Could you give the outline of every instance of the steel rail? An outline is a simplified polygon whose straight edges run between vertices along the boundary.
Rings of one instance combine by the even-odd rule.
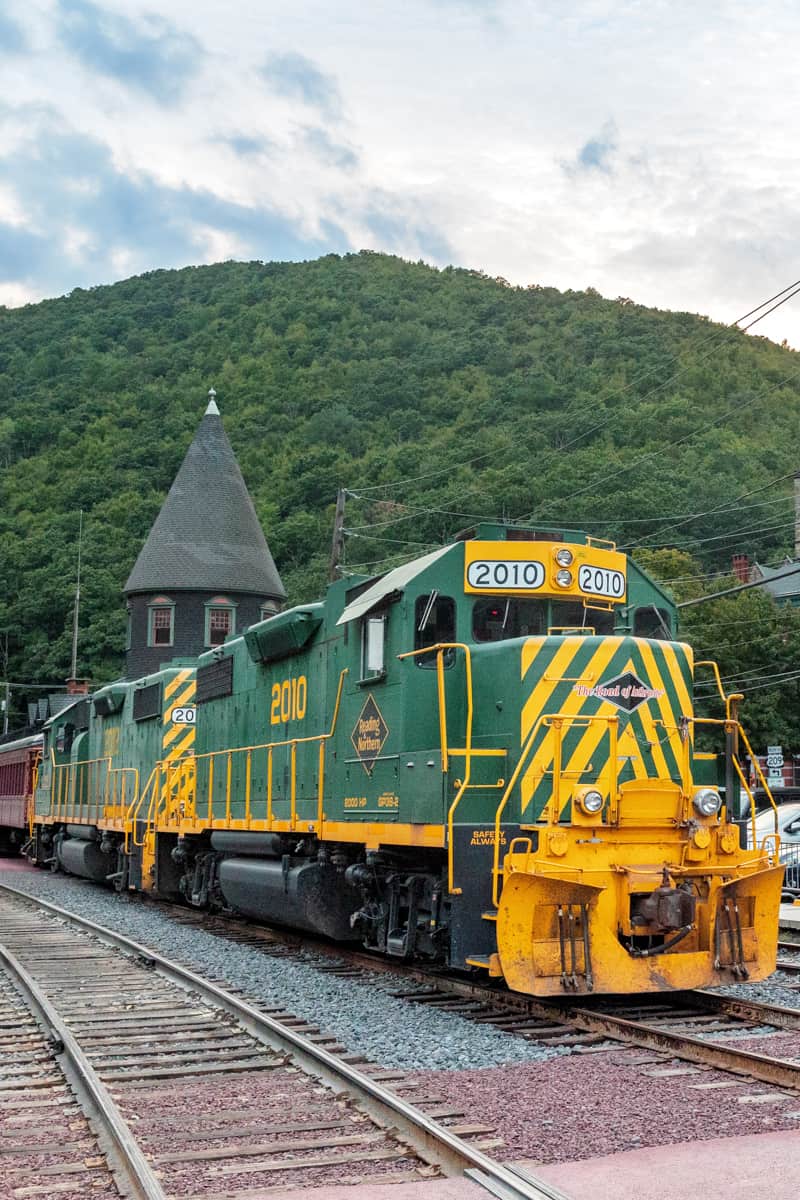
[[[110,1094],[97,1075],[89,1060],[55,1009],[17,957],[0,943],[0,962],[5,967],[49,1041],[63,1073],[76,1092],[82,1107],[95,1126],[111,1142],[110,1166],[121,1192],[139,1200],[167,1200],[166,1195]]]
[[[637,1021],[583,1008],[569,1008],[560,1011],[580,1028],[605,1035],[614,1039],[668,1053],[685,1060],[739,1074],[744,1074],[771,1085],[800,1091],[800,1064],[712,1042],[687,1034],[675,1032],[649,1025],[644,1021]]]
[[[800,1029],[800,1010],[760,1001],[751,1001],[745,998],[728,996],[703,990],[697,990],[690,993],[688,998],[692,1003],[696,1002],[711,1012],[788,1029]]]
[[[0,890],[36,908],[42,909],[82,929],[104,943],[133,956],[179,986],[202,995],[236,1019],[258,1040],[274,1049],[284,1052],[288,1049],[304,1070],[322,1079],[336,1090],[355,1094],[360,1103],[381,1126],[395,1129],[426,1161],[436,1164],[449,1175],[466,1175],[503,1200],[569,1200],[560,1190],[527,1172],[524,1179],[515,1170],[495,1161],[362,1072],[196,972],[172,962],[147,946],[65,909],[4,883]],[[152,1195],[161,1199],[164,1193],[160,1190]]]
[[[444,972],[414,964],[402,964],[403,976],[447,993],[508,1011],[509,1015],[559,1022],[589,1033],[599,1033],[610,1039],[667,1052],[678,1058],[738,1073],[745,1073],[763,1082],[800,1090],[800,1065],[753,1052],[749,1052],[649,1025],[646,1014],[636,1020],[621,1018],[602,1010],[535,997],[490,987],[483,983],[455,977]],[[700,1006],[707,1012],[790,1029],[800,1029],[800,1010],[697,989],[673,996],[679,1004]],[[297,950],[309,948],[324,954],[334,954],[367,970],[397,972],[400,964],[348,947],[333,947],[306,934],[288,934],[281,929],[281,938],[290,937]],[[673,1019],[680,1021],[680,1008],[676,1008]],[[256,926],[266,932],[276,932],[268,926]],[[637,996],[631,995],[628,999],[634,1004]],[[413,992],[406,997],[413,1002]]]

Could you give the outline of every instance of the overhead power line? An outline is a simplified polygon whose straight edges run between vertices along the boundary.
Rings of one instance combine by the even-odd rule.
[[[637,466],[657,458],[662,458],[668,450],[685,444],[700,434],[706,432],[732,416],[737,415],[765,398],[781,387],[797,378],[800,373],[799,367],[764,391],[753,395],[749,400],[738,402],[713,419],[691,431],[682,437],[671,441],[655,450],[642,455],[612,472],[603,474],[603,487],[607,485],[609,481],[632,470]],[[594,482],[571,493],[570,500],[595,490],[598,484]]]
[[[677,609],[695,606],[719,598],[763,586],[771,581],[767,579],[754,581],[697,598],[676,603]],[[779,578],[783,579],[800,573],[800,564],[790,570],[782,573]]]
[[[776,524],[746,528],[735,528],[726,533],[693,538],[689,537],[689,541],[676,545],[673,541],[662,546],[652,546],[653,550],[672,548],[685,550],[690,546],[706,544],[735,538],[742,539],[754,535],[776,532],[789,528],[793,528],[795,524],[794,518],[790,521],[786,521]]]
[[[659,530],[655,536],[662,536],[666,531],[676,529],[693,520],[727,511],[738,504],[741,500],[749,498],[779,483],[794,477],[797,472],[793,470],[782,474],[753,489],[743,493],[732,501],[725,501],[708,510],[690,515],[675,523],[669,525],[664,529]],[[648,535],[645,535],[633,542],[627,544],[626,549],[632,549],[647,539]]]

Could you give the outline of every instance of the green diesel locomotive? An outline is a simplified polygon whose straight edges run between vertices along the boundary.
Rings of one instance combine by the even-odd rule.
[[[377,577],[348,577],[329,586],[325,600],[278,613],[191,661],[178,661],[143,679],[109,685],[51,720],[36,793],[32,860],[203,907],[233,909],[252,917],[363,944],[388,955],[486,971],[524,993],[643,992],[764,978],[775,966],[781,875],[776,837],[750,847],[736,818],[746,744],[733,697],[722,696],[726,719],[704,722],[693,713],[693,651],[676,639],[676,607],[667,595],[614,545],[574,532],[482,525],[455,542]],[[694,735],[707,725],[719,738],[719,754],[698,752]]]

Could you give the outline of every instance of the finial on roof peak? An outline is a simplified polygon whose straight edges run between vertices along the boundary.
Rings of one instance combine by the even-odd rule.
[[[212,386],[208,392],[209,402],[206,411],[206,415],[219,415],[219,409],[216,403],[216,391]]]

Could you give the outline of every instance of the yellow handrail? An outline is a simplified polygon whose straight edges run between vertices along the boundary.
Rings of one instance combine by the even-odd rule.
[[[754,766],[760,781],[773,809],[775,834],[778,834],[778,808],[742,724],[737,719],[728,717],[723,719],[715,718],[688,717],[686,723],[694,725],[706,725],[724,728],[725,732],[737,732],[744,742],[748,754]],[[733,765],[750,801],[750,814],[753,848],[757,848],[756,835],[755,805],[752,791],[742,769],[738,756],[734,754],[732,758]],[[723,694],[723,700],[736,699],[735,694],[728,698]]]
[[[711,660],[701,660],[695,663],[695,668],[704,666],[712,669],[720,698],[725,706],[726,721],[720,721],[709,718],[692,718],[693,724],[723,724],[727,732],[734,732],[741,736],[758,777],[772,807],[774,816],[774,833],[778,835],[778,809],[771,791],[742,724],[732,714],[732,704],[745,698],[742,693],[725,694],[717,662]],[[750,786],[745,777],[737,754],[732,754],[732,763],[750,801],[753,848],[757,848],[756,835],[755,802]]]
[[[703,666],[711,668],[714,675],[719,695],[725,707],[726,716],[729,720],[733,719],[731,710],[732,702],[744,699],[743,693],[736,693],[726,694],[723,688],[718,664],[713,660],[700,660],[695,663],[695,670],[699,667]]]
[[[437,652],[437,688],[439,700],[439,714],[443,773],[448,770],[449,754],[447,739],[443,657],[446,650],[464,650],[467,693],[467,709],[464,756],[465,760],[464,776],[449,807],[447,815],[448,883],[448,894],[461,895],[462,889],[454,887],[454,819],[455,813],[469,785],[471,776],[472,754],[473,698],[471,656],[471,648],[466,643],[440,643],[398,655],[399,660]]]
[[[91,807],[106,809],[112,766],[112,757],[107,755],[92,759],[56,764],[54,752],[51,748],[52,779],[51,784],[51,814],[58,820],[75,820],[85,816],[86,821],[91,820]],[[100,767],[105,764],[105,779],[100,781]],[[99,810],[96,819],[100,816]]]
[[[291,767],[290,796],[292,829],[297,826],[297,782],[296,778],[297,746],[305,744],[318,743],[320,748],[320,768],[317,793],[318,836],[321,836],[324,819],[324,753],[326,743],[333,737],[337,726],[345,677],[350,671],[345,667],[340,673],[330,728],[324,733],[301,738],[294,737],[273,742],[204,752],[198,755],[186,756],[172,763],[157,762],[137,802],[129,808],[126,817],[126,839],[128,834],[127,825],[135,822],[146,797],[149,793],[144,839],[157,828],[162,807],[167,803],[169,788],[177,781],[178,786],[190,762],[196,774],[191,786],[196,790],[191,799],[196,806],[197,762],[208,760],[208,799],[207,822],[213,825],[213,795],[216,758],[225,757],[225,822],[230,823],[233,786],[233,756],[245,754],[245,821],[248,828],[252,822],[252,794],[251,789],[252,755],[259,751],[267,751],[267,828],[273,827],[272,798],[272,766],[274,750],[286,746],[291,747]],[[164,774],[165,789],[157,785],[157,780]],[[136,839],[134,828],[134,845],[142,845]]]
[[[530,753],[539,730],[544,726],[552,729],[556,738],[553,756],[553,793],[543,811],[552,824],[557,822],[560,814],[561,756],[563,729],[565,725],[571,726],[576,723],[604,723],[608,728],[611,741],[610,749],[616,749],[616,734],[619,720],[618,716],[555,713],[539,715],[523,746],[518,761],[496,811],[493,852],[492,897],[496,908],[499,902],[500,868],[499,864],[500,846],[500,826],[503,813]],[[618,778],[617,755],[609,753],[609,795],[612,806],[616,805]]]
[[[139,812],[149,789],[154,785],[154,781],[159,770],[160,762],[152,768],[144,787],[141,792],[135,795],[125,814],[124,831],[124,850],[128,852],[131,834],[134,846],[142,846],[145,841],[137,842],[135,828]]]
[[[109,775],[112,804],[105,806],[114,810],[125,806],[126,791],[125,778],[129,775],[133,775],[133,794],[134,800],[138,794],[139,782],[139,769],[132,767],[119,767],[110,769]],[[120,785],[120,793],[117,797],[117,785],[118,781]],[[105,798],[108,799],[108,787]]]
[[[41,752],[37,752],[34,757],[31,779],[31,790],[28,799],[28,825],[29,837],[33,837],[35,825],[35,800],[39,779],[39,773],[42,760]]]
[[[737,722],[739,733],[744,742],[747,753],[756,770],[757,775],[773,809],[775,833],[777,836],[779,819],[778,807],[763,772],[757,757],[754,753],[748,737],[743,727]],[[751,796],[751,810],[754,834],[754,849],[755,847],[755,806]]]

